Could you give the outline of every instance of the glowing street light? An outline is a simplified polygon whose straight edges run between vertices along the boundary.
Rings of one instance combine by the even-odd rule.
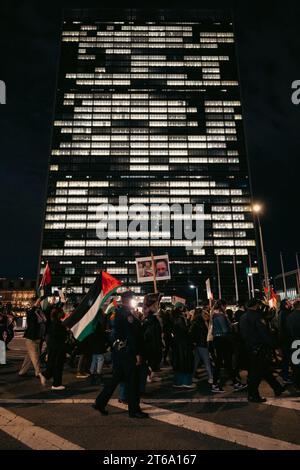
[[[191,289],[195,289],[196,291],[196,307],[198,307],[199,303],[198,289],[199,288],[194,285],[190,285],[190,286]]]
[[[256,214],[258,225],[260,241],[261,253],[264,275],[264,285],[267,290],[267,298],[269,295],[269,278],[267,265],[264,247],[263,237],[259,214],[262,212],[262,205],[260,204],[254,204],[252,208],[253,212]]]

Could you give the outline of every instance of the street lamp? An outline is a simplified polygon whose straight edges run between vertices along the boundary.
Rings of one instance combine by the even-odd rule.
[[[196,307],[198,307],[199,303],[198,289],[199,288],[193,285],[190,285],[190,287],[191,289],[195,289],[196,293]]]
[[[267,290],[267,297],[269,294],[269,280],[267,264],[265,254],[263,239],[262,230],[259,214],[260,214],[262,210],[262,206],[259,204],[254,204],[252,208],[254,213],[256,214],[258,225],[260,241],[261,253],[264,275],[264,285]]]

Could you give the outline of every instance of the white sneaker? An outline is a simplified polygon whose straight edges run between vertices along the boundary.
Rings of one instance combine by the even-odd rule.
[[[40,373],[39,376],[40,381],[42,386],[45,386],[46,384],[46,379],[42,373]]]
[[[162,381],[162,378],[157,376],[153,376],[152,379],[153,382],[158,382]]]
[[[187,385],[185,384],[182,386],[185,388],[191,389],[195,389],[196,388],[196,384]]]
[[[60,391],[61,390],[65,390],[66,387],[62,385],[58,386],[52,386],[51,389],[54,390]]]

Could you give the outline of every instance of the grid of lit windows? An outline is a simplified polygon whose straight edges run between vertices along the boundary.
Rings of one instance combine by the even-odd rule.
[[[199,269],[214,282],[216,269],[215,260],[219,255],[228,297],[233,292],[232,281],[226,272],[234,254],[241,273],[248,261],[248,254],[255,254],[255,241],[241,113],[232,24],[229,18],[219,20],[197,11],[196,20],[183,21],[184,13],[153,12],[146,17],[141,10],[135,16],[124,11],[117,22],[115,12],[82,12],[68,12],[63,25],[61,56],[43,240],[42,261],[50,260],[56,285],[64,283],[74,286],[76,293],[85,292],[97,271],[103,267],[137,291],[144,288],[136,285],[135,266],[132,262],[136,256],[147,256],[152,251],[158,254],[168,252],[172,266],[172,280],[162,286],[165,292],[183,291],[188,280],[199,283]],[[99,240],[96,236],[98,204],[118,204],[118,196],[128,196],[128,203],[142,203],[149,207],[153,204],[204,204],[205,242],[203,248],[191,249],[189,240],[173,240],[169,232],[162,233],[161,240],[151,231],[144,233],[143,239],[134,240],[122,233],[117,239]]]

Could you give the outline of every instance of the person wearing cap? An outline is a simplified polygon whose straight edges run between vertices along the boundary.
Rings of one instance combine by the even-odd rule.
[[[273,390],[276,396],[280,396],[284,390],[284,388],[275,377],[272,370],[272,350],[274,347],[274,339],[263,318],[263,302],[258,298],[253,298],[248,302],[246,311],[240,320],[240,331],[242,338],[245,343],[248,355],[248,362],[249,366],[248,373],[248,402],[262,403],[266,401],[266,398],[261,397],[259,391],[259,386],[262,380],[266,380]]]
[[[106,384],[101,392],[98,396],[93,407],[103,415],[107,415],[106,406],[119,383],[125,382],[128,395],[128,405],[129,417],[134,418],[147,418],[149,414],[142,412],[140,405],[139,382],[138,368],[142,363],[142,359],[141,355],[142,349],[142,336],[141,325],[132,312],[132,299],[134,295],[132,291],[127,291],[121,294],[121,301],[122,305],[116,309],[116,315],[114,325],[113,338],[113,374],[111,380]]]

